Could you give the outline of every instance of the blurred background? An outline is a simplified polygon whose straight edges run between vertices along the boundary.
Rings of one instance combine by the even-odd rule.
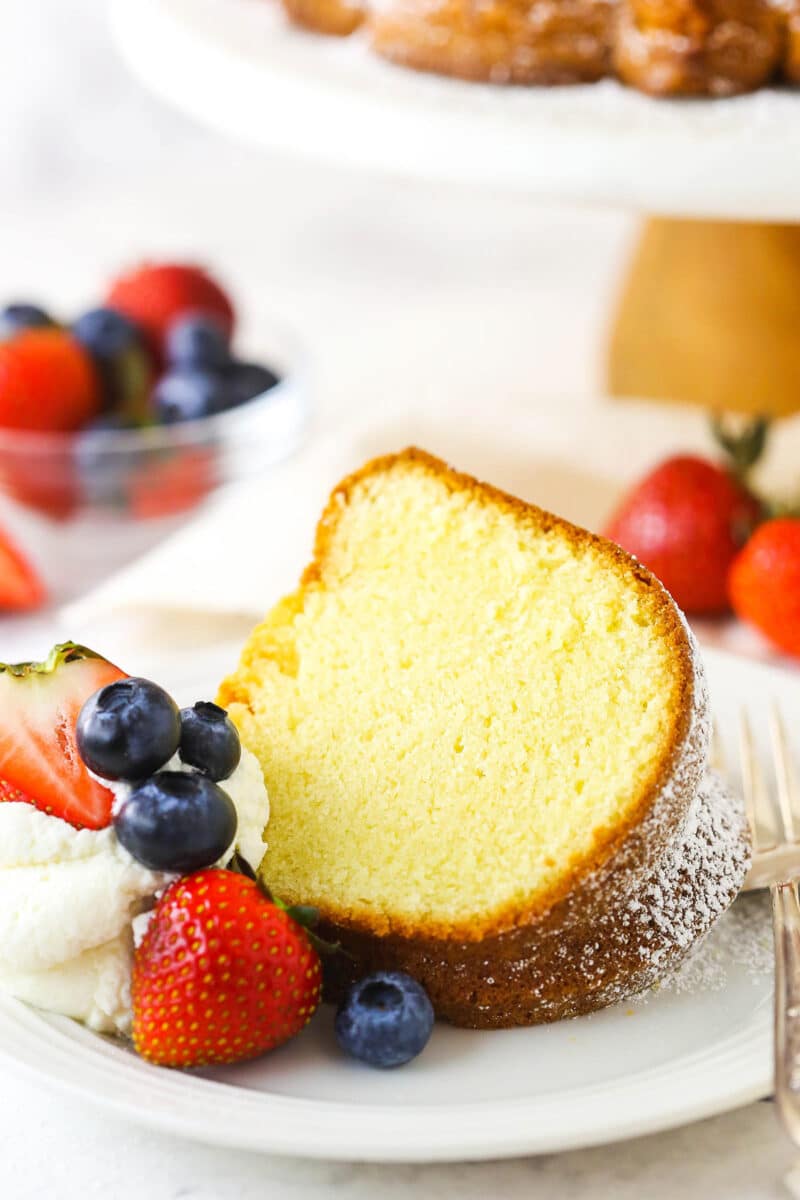
[[[472,186],[339,167],[304,156],[246,147],[194,123],[144,90],[128,72],[111,39],[106,0],[32,0],[4,5],[0,92],[5,136],[0,141],[0,221],[1,303],[32,300],[67,322],[103,301],[111,281],[143,260],[198,263],[211,271],[231,294],[238,316],[236,354],[270,364],[269,334],[276,319],[296,333],[312,364],[313,438],[369,423],[383,438],[379,451],[425,437],[419,413],[453,432],[429,447],[592,529],[603,529],[610,507],[590,490],[596,474],[615,484],[614,498],[669,453],[718,454],[704,411],[711,408],[767,413],[795,410],[800,249],[797,227],[698,222],[650,222],[626,291],[622,292],[643,216],[620,209],[543,203],[495,185],[491,176]],[[36,456],[25,452],[8,473],[0,453],[0,523],[46,579],[52,611],[170,533],[218,483],[241,477],[215,445],[210,480],[181,511],[151,499],[146,520],[135,510],[128,479],[99,512],[97,471],[81,456],[80,437],[66,451],[68,504],[33,504],[25,493]],[[783,423],[755,468],[756,489],[795,511],[800,421]],[[516,446],[519,470],[512,477],[457,442],[488,446],[487,424]],[[696,406],[639,405],[604,399],[607,386],[617,395],[692,400]],[[602,118],[591,161],[602,172],[606,118]],[[281,110],[257,112],[263,126],[291,121]],[[545,468],[557,458],[562,479],[548,490]],[[237,425],[228,442],[261,447]],[[660,573],[643,545],[619,540]],[[690,615],[710,610],[675,592]],[[631,164],[631,179],[642,178],[638,158]]]
[[[313,345],[318,364],[318,404],[325,424],[355,409],[379,412],[458,395],[461,411],[485,410],[500,393],[508,403],[548,403],[595,388],[608,304],[632,226],[620,213],[546,208],[488,187],[481,191],[336,170],[232,145],[156,102],[131,79],[111,46],[103,0],[28,0],[24,2],[4,4],[0,91],[5,136],[0,141],[0,259],[3,265],[3,297],[42,297],[54,308],[87,306],[119,268],[142,257],[193,258],[211,265],[232,288],[243,314],[243,338],[256,344],[261,314],[280,312]]]
[[[269,334],[276,319],[296,333],[312,363],[313,439],[369,422],[384,438],[378,450],[424,438],[419,413],[453,432],[429,447],[590,528],[604,528],[611,502],[591,491],[597,475],[614,484],[614,496],[670,453],[717,454],[704,411],[710,406],[763,410],[777,363],[778,391],[793,393],[800,252],[797,229],[690,223],[679,264],[657,243],[665,222],[656,222],[656,260],[645,271],[644,291],[625,292],[629,340],[621,358],[635,369],[616,393],[694,399],[699,407],[637,405],[605,399],[610,333],[643,217],[620,209],[543,203],[495,185],[490,177],[472,187],[338,167],[306,157],[239,145],[163,105],[130,75],[111,39],[106,0],[31,0],[5,4],[0,76],[4,136],[0,141],[0,221],[1,303],[32,300],[67,321],[102,302],[112,279],[144,259],[206,266],[230,293],[238,314],[236,353],[270,364]],[[113,495],[94,526],[73,518],[72,487],[93,520],[97,473],[69,446],[69,515],[24,497],[34,458],[22,456],[0,498],[0,523],[45,579],[51,603],[43,618],[164,537],[198,509],[166,510],[159,499],[144,521],[132,507],[127,483],[121,503]],[[771,496],[795,498],[800,421],[784,423],[757,465],[755,482]],[[512,476],[468,446],[488,446],[487,424],[515,445],[518,469]],[[750,251],[735,252],[744,236],[755,239],[753,281],[738,274]],[[201,499],[238,472],[215,469],[213,483],[196,490]],[[28,617],[2,616],[0,623],[18,635]],[[289,120],[284,111],[257,113],[264,125]],[[230,442],[261,448],[237,426]],[[560,475],[555,488],[545,470],[557,459]],[[640,544],[622,541],[653,566]],[[740,648],[761,652],[761,643],[740,641]],[[602,123],[595,150],[602,164]]]

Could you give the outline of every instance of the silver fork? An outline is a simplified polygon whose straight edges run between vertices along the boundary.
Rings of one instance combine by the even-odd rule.
[[[769,729],[772,752],[774,784],[771,788],[755,747],[751,726],[745,711],[740,716],[739,743],[744,799],[752,833],[754,857],[745,888],[769,887],[771,891],[775,950],[774,1052],[775,1058],[775,1100],[785,1127],[795,1144],[800,1145],[800,903],[796,881],[800,876],[800,791],[783,724],[777,706],[770,712]]]

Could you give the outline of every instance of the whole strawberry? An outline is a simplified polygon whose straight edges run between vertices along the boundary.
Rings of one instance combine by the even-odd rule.
[[[67,332],[54,328],[27,329],[0,345],[0,427],[47,432],[69,432],[75,430],[95,416],[101,405],[99,384],[91,359],[80,344]]]
[[[728,609],[727,576],[732,561],[759,521],[761,510],[759,502],[726,470],[697,456],[677,456],[664,461],[632,490],[605,530],[605,535],[636,557],[658,577],[682,609],[691,614],[716,614]]]
[[[800,518],[777,518],[767,522],[759,528],[735,560],[730,571],[729,584],[731,602],[737,616],[755,626],[778,647],[800,657]]]
[[[304,928],[263,893],[255,881],[232,871],[208,869],[175,881],[158,901],[144,938],[135,955],[132,979],[133,1041],[141,1056],[158,1065],[187,1067],[234,1062],[258,1056],[295,1036],[308,1023],[320,1000],[322,966]]]
[[[220,285],[200,267],[183,264],[145,264],[118,278],[113,284],[104,303],[130,318],[144,333],[153,351],[163,362],[166,339],[170,328],[178,317],[190,313],[211,315],[216,321],[229,339],[233,329],[234,313],[232,303]]]

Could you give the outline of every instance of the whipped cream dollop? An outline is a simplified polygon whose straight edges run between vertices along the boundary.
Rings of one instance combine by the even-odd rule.
[[[0,988],[34,1005],[81,1020],[98,1032],[129,1032],[131,1020],[130,980],[133,951],[132,920],[152,906],[155,898],[176,876],[149,870],[131,856],[118,841],[112,825],[99,831],[81,830],[26,803],[0,803]],[[255,869],[260,864],[265,848],[263,834],[269,818],[269,801],[260,766],[255,756],[243,747],[241,760],[234,774],[220,784],[237,808],[238,824],[235,846]],[[131,785],[103,783],[115,793],[117,805],[130,793]],[[165,769],[191,769],[173,759]]]

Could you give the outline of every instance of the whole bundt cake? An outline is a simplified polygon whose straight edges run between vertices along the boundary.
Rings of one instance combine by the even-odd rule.
[[[743,817],[717,780],[707,778],[708,699],[694,642],[676,606],[652,575],[613,544],[461,474],[416,449],[371,463],[336,488],[319,525],[315,557],[298,590],[280,602],[250,637],[236,672],[222,685],[220,698],[261,763],[272,806],[264,871],[267,884],[284,899],[318,906],[326,934],[342,942],[346,953],[330,959],[327,983],[331,997],[370,968],[389,965],[407,970],[427,986],[438,1015],[461,1025],[483,1027],[535,1023],[588,1011],[644,987],[677,963],[738,893],[747,867],[748,843]]]
[[[375,50],[390,60],[415,69],[487,82],[538,85],[590,82],[611,75],[651,95],[724,96],[754,90],[774,80],[800,83],[800,6],[797,0],[644,0],[384,0],[373,7],[368,0],[282,0],[292,21],[320,32],[347,35],[364,25]]]

